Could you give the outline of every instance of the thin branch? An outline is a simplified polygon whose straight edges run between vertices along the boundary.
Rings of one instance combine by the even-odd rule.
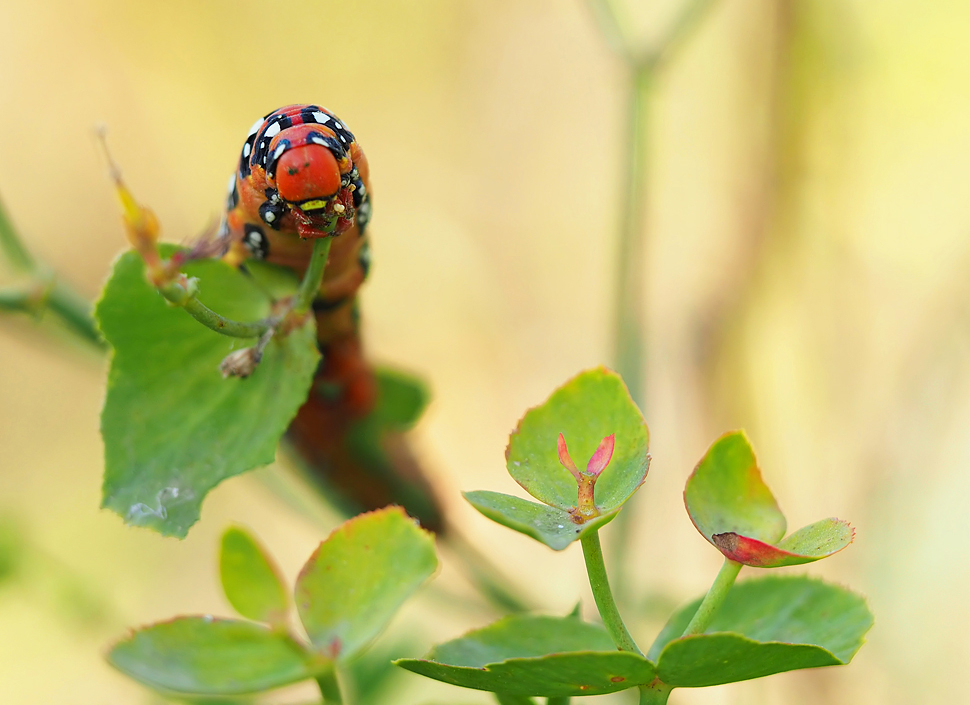
[[[678,51],[693,34],[717,0],[690,0],[680,12],[662,39],[650,53],[644,57],[644,61],[649,63],[654,70],[660,70],[669,63]]]
[[[643,655],[622,619],[610,588],[598,532],[594,531],[581,539],[590,586],[599,612],[606,629],[619,650]]]
[[[620,18],[616,4],[616,0],[589,0],[588,6],[601,33],[608,46],[627,63],[635,62],[635,56],[632,50],[632,43],[624,29],[625,24]]]
[[[1,200],[0,202],[0,248],[7,260],[14,269],[21,272],[32,272],[36,270],[36,263],[22,242]]]
[[[56,279],[54,274],[39,266],[24,244],[1,202],[0,203],[0,250],[14,270],[29,275],[30,279],[22,288],[9,288],[0,293],[0,310],[25,313],[37,317],[49,310],[59,318],[69,329],[87,342],[103,349],[105,345],[92,314],[92,304],[66,284]]]

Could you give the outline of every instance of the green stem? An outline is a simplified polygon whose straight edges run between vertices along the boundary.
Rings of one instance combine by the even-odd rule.
[[[107,344],[102,337],[94,317],[92,304],[87,300],[59,281],[55,281],[45,300],[47,309],[57,315],[66,325],[72,331],[88,342],[101,349],[105,349]]]
[[[644,225],[644,196],[647,155],[647,127],[648,105],[653,83],[653,73],[651,67],[641,67],[632,72],[629,79],[625,147],[623,151],[626,156],[620,235],[617,254],[614,323],[614,357],[616,370],[625,381],[635,403],[643,408],[644,316],[643,284],[645,280],[642,273],[645,246]]]
[[[0,310],[27,312],[36,312],[38,308],[36,298],[31,291],[19,288],[5,288],[0,290]]]
[[[570,697],[548,697],[547,700],[547,705],[570,705]]]
[[[253,322],[241,322],[224,317],[206,306],[197,298],[197,285],[195,279],[184,279],[159,286],[158,290],[170,303],[183,308],[199,322],[214,331],[231,337],[248,338],[261,337],[279,323],[279,319],[272,317]],[[304,314],[309,310],[313,300],[320,288],[331,245],[331,237],[315,239],[309,264],[294,300],[292,310],[298,314]]]
[[[0,294],[0,309],[37,315],[49,309],[64,322],[70,330],[83,339],[99,348],[104,348],[105,344],[94,320],[90,303],[38,265],[20,238],[2,202],[0,202],[0,250],[14,270],[30,275],[33,281],[22,290],[7,289]]]
[[[640,695],[639,700],[639,705],[665,705],[673,688],[666,684],[656,680],[654,683],[639,686]]]
[[[0,249],[13,268],[22,272],[32,272],[36,269],[36,265],[32,257],[20,239],[2,202],[0,202]]]
[[[644,398],[645,324],[642,269],[645,245],[644,222],[644,193],[646,183],[648,106],[653,84],[653,73],[649,65],[633,70],[629,79],[625,146],[623,152],[626,156],[621,223],[618,251],[614,312],[614,367],[625,382],[635,403],[642,409]],[[635,505],[630,505],[615,518],[610,544],[611,564],[616,567],[616,592],[623,601],[628,594],[627,555]]]
[[[342,695],[337,678],[336,668],[333,668],[324,674],[317,676],[316,680],[320,689],[323,699],[324,705],[342,705],[343,701]]]
[[[581,541],[591,589],[603,623],[618,649],[643,655],[623,622],[611,591],[604,561],[598,533],[594,531],[586,535]]]
[[[613,331],[614,367],[625,381],[635,403],[642,409],[646,385],[645,302],[642,267],[647,256],[648,241],[645,224],[649,127],[649,104],[658,75],[698,27],[715,0],[688,0],[656,46],[645,51],[635,46],[629,37],[614,0],[591,0],[591,7],[607,42],[616,50],[628,68],[626,127],[622,153],[626,159],[623,170],[621,219],[617,257]],[[612,565],[616,566],[615,582],[616,596],[623,601],[628,594],[627,557],[631,525],[636,513],[633,504],[615,519],[610,545]]]
[[[302,281],[293,308],[294,312],[301,314],[309,311],[313,300],[319,291],[332,243],[331,236],[315,239],[309,264]]]
[[[741,569],[742,564],[725,558],[725,561],[711,587],[698,608],[684,632],[682,636],[686,636],[703,633],[726,598]]]
[[[197,285],[194,277],[186,280],[188,284],[178,281],[173,282],[156,287],[161,295],[172,304],[182,308],[203,325],[214,331],[230,337],[247,338],[259,337],[275,324],[275,319],[265,319],[253,322],[242,322],[227,318],[209,308],[197,298]]]

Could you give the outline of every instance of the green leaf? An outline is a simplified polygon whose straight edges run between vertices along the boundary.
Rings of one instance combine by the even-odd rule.
[[[137,254],[128,251],[118,259],[95,311],[100,327],[114,349],[101,425],[105,448],[103,505],[119,513],[128,524],[148,526],[163,534],[183,537],[198,518],[204,496],[224,479],[273,461],[280,437],[305,399],[319,358],[312,322],[270,343],[258,368],[250,378],[223,378],[217,366],[230,351],[252,345],[256,341],[228,338],[205,328],[186,313],[171,306],[145,281],[144,266]],[[186,273],[200,278],[201,300],[219,313],[238,320],[258,320],[269,313],[268,297],[248,278],[220,261],[206,260],[185,266]],[[253,267],[277,286],[284,276],[266,267]],[[175,248],[166,247],[163,254],[170,255]]]
[[[474,491],[463,493],[464,498],[482,514],[500,524],[536,539],[554,550],[564,550],[574,541],[580,540],[591,531],[596,531],[616,517],[619,507],[608,514],[602,514],[582,524],[574,523],[569,512],[558,508],[536,503],[510,495],[487,491]]]
[[[690,518],[700,533],[729,559],[751,566],[766,568],[801,564],[819,560],[845,548],[853,539],[854,531],[847,522],[835,518],[823,520],[802,528],[779,543],[786,530],[786,520],[769,488],[763,481],[754,453],[744,432],[738,431],[725,434],[712,445],[688,480],[685,490],[685,502]]]
[[[285,624],[288,606],[287,593],[277,568],[265,551],[250,534],[240,527],[231,527],[223,533],[220,557],[220,573],[222,585],[228,601],[240,615],[257,621],[278,624]]]
[[[345,659],[351,657],[382,631],[398,609],[437,569],[437,561],[433,535],[422,529],[398,507],[391,507],[352,518],[333,532],[318,548],[301,571],[296,588],[297,608],[307,633],[317,650],[332,658]]]
[[[176,693],[206,695],[230,695],[258,692],[311,678],[332,666],[328,662],[313,658],[287,634],[249,622],[198,617],[182,617],[137,630],[128,638],[115,645],[108,654],[108,662],[128,676],[152,688]]]
[[[711,542],[713,535],[730,532],[768,542],[776,542],[785,535],[786,520],[770,490],[762,479],[753,450],[743,430],[725,434],[712,445],[689,478],[685,490],[685,503],[691,519],[700,533]]]
[[[679,638],[702,600],[697,600],[680,610],[672,617],[648,652],[648,657],[658,663],[658,674],[664,682],[677,687],[702,687],[761,677],[790,670],[848,663],[864,642],[864,636],[873,624],[873,617],[862,597],[846,589],[803,576],[761,578],[742,582],[734,586],[704,634]]]
[[[380,366],[374,370],[378,386],[377,403],[372,414],[382,427],[400,431],[408,430],[416,423],[427,406],[430,396],[426,385],[421,379],[400,371]]]
[[[649,434],[646,424],[619,375],[600,367],[579,374],[554,392],[545,403],[528,411],[511,435],[506,454],[508,471],[515,480],[534,497],[544,503],[567,511],[577,505],[577,482],[560,462],[557,450],[558,435],[562,433],[568,445],[571,456],[584,467],[606,436],[615,435],[615,445],[611,462],[598,478],[595,489],[596,506],[605,514],[620,506],[642,485],[647,473]]]
[[[560,697],[604,694],[651,682],[656,675],[654,665],[637,654],[618,651],[604,628],[570,617],[551,617],[519,615],[503,619],[485,628],[473,631],[460,638],[438,645],[423,659],[401,659],[394,663],[406,669],[453,685],[514,695]]]

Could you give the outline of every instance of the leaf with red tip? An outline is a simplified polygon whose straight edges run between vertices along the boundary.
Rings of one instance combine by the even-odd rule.
[[[561,464],[570,472],[578,482],[580,479],[580,474],[574,462],[569,454],[566,442],[562,433],[560,433],[557,440],[558,453]]]
[[[319,546],[300,573],[296,587],[296,601],[299,614],[308,635],[315,648],[325,657],[343,660],[351,657],[382,631],[398,609],[437,569],[437,559],[433,535],[423,529],[398,506],[384,509],[357,516],[341,525]]]
[[[599,457],[598,450],[608,436],[615,435],[615,447],[609,465],[598,479],[595,488],[595,504],[601,513],[608,513],[619,507],[639,488],[647,475],[649,434],[646,424],[620,376],[604,367],[582,372],[555,391],[543,404],[528,411],[511,435],[506,454],[508,470],[514,480],[539,501],[566,511],[576,507],[578,499],[577,476],[570,455],[582,461],[595,456],[609,460],[609,455]],[[565,441],[569,444],[570,453],[556,452],[564,450]],[[565,437],[561,446],[559,436]]]
[[[779,542],[786,530],[786,520],[769,489],[763,481],[752,449],[744,432],[727,433],[714,443],[689,478],[685,490],[685,503],[692,521],[700,533],[729,559],[754,567],[776,567],[801,564],[819,560],[845,548],[853,540],[854,532],[847,522],[836,519],[826,519],[805,527]]]
[[[586,472],[597,477],[608,465],[613,455],[615,443],[615,434],[611,434],[603,439],[588,463]]]

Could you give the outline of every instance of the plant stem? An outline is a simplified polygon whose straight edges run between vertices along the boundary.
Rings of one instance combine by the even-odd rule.
[[[36,268],[34,260],[20,239],[2,202],[0,202],[0,250],[14,269],[21,272],[33,272]]]
[[[614,313],[614,366],[624,380],[635,403],[643,410],[645,345],[644,340],[644,301],[641,271],[645,249],[643,192],[646,180],[648,107],[653,83],[653,69],[649,66],[642,66],[633,70],[629,78],[625,144],[624,153],[626,157],[620,234],[619,238]],[[631,504],[615,518],[610,542],[611,564],[616,567],[616,588],[619,599],[624,602],[628,592],[627,555],[635,505]]]
[[[646,354],[645,336],[646,320],[642,269],[648,246],[645,231],[645,216],[649,131],[648,125],[649,105],[658,76],[700,24],[715,0],[687,0],[657,45],[644,49],[636,46],[620,16],[616,0],[590,0],[590,7],[605,39],[627,66],[627,115],[622,153],[626,160],[623,167],[621,218],[617,255],[613,334],[614,367],[625,381],[635,403],[644,409]],[[610,544],[611,562],[616,567],[615,582],[616,595],[622,602],[628,597],[627,554],[635,506],[635,502],[616,518]]]
[[[5,288],[0,290],[0,310],[29,312],[37,308],[35,298],[29,290],[18,288]]]
[[[319,686],[323,699],[324,705],[342,705],[343,701],[342,695],[337,678],[336,668],[332,668],[323,675],[318,675],[316,679]]]
[[[158,290],[162,296],[174,305],[182,308],[200,323],[214,331],[230,337],[247,338],[259,337],[273,325],[274,321],[270,319],[265,319],[253,322],[242,322],[227,318],[215,312],[200,301],[195,290],[196,284],[194,279],[187,279],[188,284],[178,281],[158,286]]]
[[[725,561],[708,592],[701,603],[684,632],[682,636],[686,636],[703,633],[726,598],[741,569],[742,564],[725,558]]]
[[[610,588],[598,532],[594,531],[584,537],[581,541],[591,589],[600,615],[606,628],[618,649],[643,655],[622,620]]]
[[[547,700],[547,705],[570,705],[570,697],[548,697]]]
[[[645,175],[647,159],[647,125],[648,105],[653,83],[653,69],[649,65],[632,70],[629,78],[626,126],[624,179],[620,234],[617,253],[614,322],[614,362],[616,370],[625,381],[635,403],[643,408],[644,320],[643,281],[642,270],[645,244],[644,229],[644,201]]]
[[[158,290],[169,302],[186,310],[190,315],[209,329],[227,336],[243,338],[259,338],[279,324],[279,318],[270,317],[254,322],[240,322],[225,317],[210,309],[197,298],[196,280],[183,278],[158,286]],[[319,290],[331,246],[331,237],[315,239],[309,265],[305,273],[293,302],[292,311],[298,314],[304,314],[310,309],[313,299]]]
[[[31,276],[32,281],[22,289],[10,289],[0,292],[0,309],[38,315],[49,309],[64,322],[70,330],[86,341],[102,349],[105,345],[94,320],[90,303],[37,264],[19,236],[4,206],[0,201],[0,250],[14,270]]]
[[[332,242],[331,236],[315,239],[309,264],[305,273],[295,300],[293,310],[299,314],[306,313],[310,309],[313,300],[319,291]]]
[[[93,315],[93,307],[91,303],[60,281],[55,280],[45,299],[46,308],[55,314],[74,332],[82,338],[100,349],[108,347],[102,336]]]
[[[639,686],[640,694],[639,705],[665,705],[673,688],[666,684],[656,680],[653,684]]]

